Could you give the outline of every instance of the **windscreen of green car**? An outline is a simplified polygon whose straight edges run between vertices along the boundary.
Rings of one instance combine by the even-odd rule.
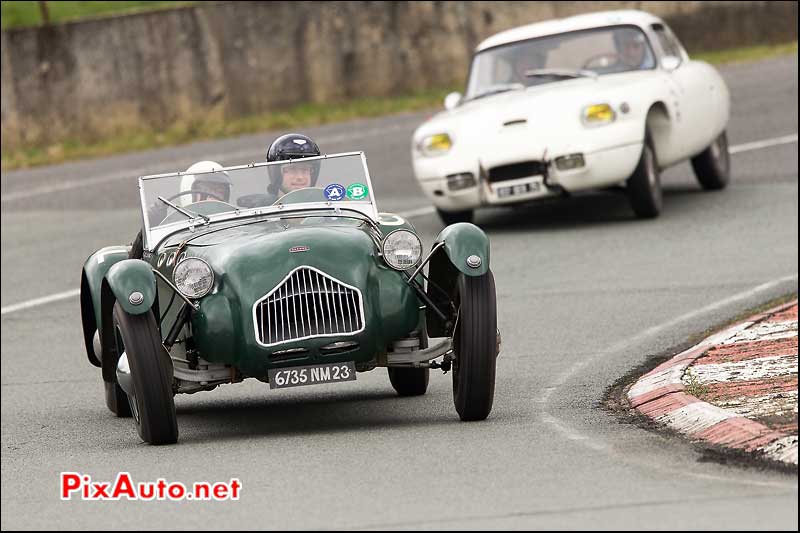
[[[177,231],[218,222],[265,215],[275,215],[312,209],[354,210],[377,221],[377,210],[365,158],[362,152],[349,153],[268,163],[261,163],[223,168],[214,171],[196,173],[180,172],[140,177],[139,183],[146,248],[150,249],[165,237]]]

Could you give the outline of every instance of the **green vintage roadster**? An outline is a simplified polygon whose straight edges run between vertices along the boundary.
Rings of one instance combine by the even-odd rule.
[[[297,189],[275,198],[266,193],[270,175],[301,163],[300,159],[221,168],[202,173],[171,173],[138,178],[142,210],[142,259],[130,259],[128,246],[105,247],[90,256],[83,267],[81,285],[81,314],[88,361],[102,370],[107,408],[120,417],[132,416],[141,439],[152,444],[175,443],[178,433],[174,394],[203,391],[252,377],[280,388],[355,380],[358,373],[386,366],[391,384],[401,397],[425,394],[431,369],[452,370],[455,408],[462,420],[485,420],[492,407],[499,340],[494,281],[489,265],[489,243],[485,234],[473,224],[461,223],[445,227],[426,254],[412,224],[399,215],[378,213],[364,153],[354,152],[301,159],[304,165],[314,165],[314,186]],[[204,180],[224,182],[221,192],[199,195],[193,185]]]

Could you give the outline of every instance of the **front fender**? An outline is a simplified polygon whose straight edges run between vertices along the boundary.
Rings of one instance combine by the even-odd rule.
[[[485,274],[489,269],[489,253],[490,249],[488,237],[480,228],[470,223],[457,223],[446,227],[439,234],[433,244],[444,242],[443,250],[455,268],[462,273],[468,276],[479,276]],[[477,256],[480,260],[480,265],[476,267],[470,266],[467,261],[472,256]]]
[[[152,306],[157,295],[155,276],[150,265],[143,260],[135,259],[126,259],[115,264],[111,267],[106,275],[107,283],[116,300],[127,313],[135,315],[146,313]],[[141,298],[135,298],[136,293],[141,293]]]
[[[489,270],[490,247],[488,238],[481,229],[471,223],[458,223],[446,227],[436,238],[434,245],[442,245],[430,258],[428,276],[428,286],[426,292],[431,300],[446,316],[444,320],[428,306],[426,313],[426,319],[429,337],[437,337],[450,336],[456,313],[450,302],[456,297],[459,275],[478,276],[486,274]],[[474,255],[480,258],[480,266],[470,267],[466,260]]]
[[[94,334],[102,328],[102,320],[101,293],[102,283],[109,269],[118,262],[128,258],[128,249],[124,246],[112,246],[100,249],[88,257],[82,270],[80,292],[81,315],[86,352],[89,360],[92,364],[99,367],[100,362],[94,348]]]

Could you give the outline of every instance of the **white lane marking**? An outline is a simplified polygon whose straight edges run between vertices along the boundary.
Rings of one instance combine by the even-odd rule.
[[[704,384],[709,383],[729,382],[752,381],[798,374],[798,355],[794,354],[756,358],[733,362],[698,364],[691,366],[688,375],[684,376],[683,381],[686,385],[692,382]]]
[[[152,166],[148,166],[123,172],[93,178],[77,180],[69,180],[53,185],[47,185],[6,194],[0,197],[0,202],[6,202],[88,186],[95,185],[125,179],[129,179],[157,171]],[[729,152],[733,154],[760,149],[782,144],[797,142],[798,133],[742,144],[729,147]],[[320,138],[318,142],[322,144],[339,142],[372,136],[390,131],[407,128],[405,124],[362,131],[356,133],[339,135],[326,138]],[[251,149],[234,152],[228,152],[207,155],[206,159],[219,160],[217,159],[229,160],[251,156],[256,152]],[[172,165],[182,168],[195,160],[181,159]]]
[[[5,202],[16,200],[78,188],[126,179],[133,179],[143,175],[151,174],[159,171],[152,165],[92,178],[64,181],[57,184],[42,186],[7,194],[0,197],[0,201]],[[330,144],[379,135],[391,131],[408,128],[406,123],[392,126],[367,130],[327,137],[321,137],[316,141],[320,144]],[[208,154],[205,158],[211,160],[234,160],[242,158],[252,158],[258,156],[259,161],[262,156],[260,151],[251,149],[234,152],[224,152]],[[181,169],[197,160],[195,158],[191,159],[184,158],[173,161],[170,165]]]
[[[0,311],[0,315],[4,315],[18,311],[58,301],[78,296],[80,292],[79,288],[70,290],[22,302],[4,307]]]
[[[729,147],[729,154],[735,154],[780,145],[794,143],[798,142],[798,133],[787,135],[770,139],[745,143],[731,147]]]
[[[79,295],[80,289],[71,290],[34,299],[3,307],[0,315],[4,315],[18,311],[70,298]],[[421,207],[398,213],[401,217],[412,218],[422,216],[436,212],[434,207],[429,206],[427,207]]]
[[[434,213],[437,209],[433,206],[425,206],[427,207],[422,207],[398,213],[401,216],[407,218],[413,218],[430,214]]]
[[[647,460],[639,460],[624,452],[617,452],[612,445],[600,442],[596,436],[587,435],[568,425],[548,411],[547,407],[551,397],[563,387],[568,379],[578,373],[583,367],[602,359],[613,353],[641,345],[649,339],[690,321],[769,291],[791,281],[797,282],[798,275],[789,275],[762,284],[724,299],[676,317],[661,324],[648,328],[629,338],[622,340],[575,363],[557,377],[553,386],[547,387],[535,401],[540,407],[542,420],[568,439],[579,443],[596,450],[604,449],[608,454],[616,456],[622,462],[634,463],[647,468],[666,471],[675,475],[675,470],[659,466]],[[798,483],[769,482],[753,481],[686,471],[681,474],[691,477],[751,486],[789,487],[796,489]]]

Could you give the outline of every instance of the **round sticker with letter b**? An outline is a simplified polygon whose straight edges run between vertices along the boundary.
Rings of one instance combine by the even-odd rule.
[[[348,186],[347,191],[347,198],[354,200],[362,200],[368,197],[368,190],[367,186],[359,183],[355,183]]]

